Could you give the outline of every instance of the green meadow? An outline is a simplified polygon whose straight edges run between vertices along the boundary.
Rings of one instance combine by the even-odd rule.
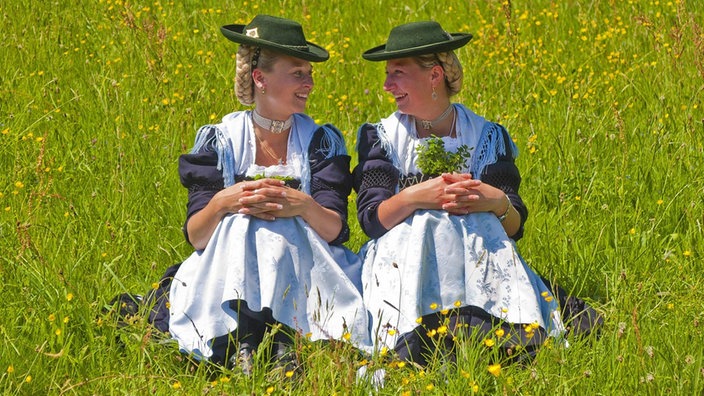
[[[5,0],[0,7],[0,393],[25,395],[198,394],[300,395],[590,394],[704,394],[704,164],[704,12],[695,0],[609,0],[323,1],[172,1],[72,0],[48,2]],[[600,336],[547,344],[533,360],[514,365],[499,359],[496,346],[486,340],[460,340],[458,367],[449,369],[434,361],[425,369],[388,360],[381,353],[362,357],[344,342],[319,345],[300,340],[297,345],[306,373],[294,379],[274,375],[260,356],[252,376],[193,362],[138,316],[124,328],[102,310],[115,295],[125,292],[146,294],[168,266],[180,262],[193,251],[181,234],[188,191],[180,185],[176,161],[191,148],[197,128],[242,107],[233,95],[236,45],[220,35],[220,25],[247,22],[257,13],[284,16],[301,22],[308,39],[330,50],[330,61],[314,65],[315,86],[307,110],[316,121],[333,123],[344,132],[353,161],[357,128],[364,122],[377,120],[395,110],[392,98],[383,91],[384,64],[363,61],[361,52],[384,42],[392,25],[433,18],[449,31],[471,32],[475,38],[457,53],[465,68],[464,89],[454,100],[507,127],[520,150],[517,162],[523,177],[521,193],[531,213],[518,249],[535,270],[590,302],[606,319]],[[386,369],[385,387],[376,389],[370,381],[355,379],[358,368]],[[351,249],[355,251],[367,240],[356,221],[353,195],[350,200]]]

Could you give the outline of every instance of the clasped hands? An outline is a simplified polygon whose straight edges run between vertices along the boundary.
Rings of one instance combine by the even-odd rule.
[[[227,200],[228,213],[246,214],[265,220],[274,220],[278,217],[293,217],[301,214],[305,208],[307,203],[311,198],[306,194],[298,190],[287,187],[284,181],[276,179],[267,178],[257,180],[240,182],[222,191],[222,198]]]
[[[414,186],[419,190],[413,193],[419,195],[419,199],[424,200],[428,206],[424,209],[442,209],[453,215],[464,215],[479,212],[490,212],[497,213],[505,209],[505,200],[503,191],[497,188],[472,178],[471,174],[445,173],[440,176]]]

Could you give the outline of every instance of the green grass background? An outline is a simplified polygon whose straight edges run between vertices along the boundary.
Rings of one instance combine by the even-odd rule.
[[[355,370],[362,365],[387,368],[387,382],[380,394],[702,394],[704,387],[703,235],[704,33],[703,13],[695,0],[487,1],[241,1],[93,1],[29,2],[10,0],[0,3],[0,390],[6,394],[367,394],[375,389],[367,382],[355,382]],[[197,128],[242,107],[233,95],[236,45],[219,34],[220,25],[247,22],[258,12],[299,20],[309,39],[331,51],[330,61],[315,65],[315,88],[307,112],[319,122],[332,122],[344,132],[352,153],[357,127],[394,111],[393,100],[383,92],[383,64],[362,61],[361,52],[384,42],[392,25],[433,18],[449,31],[473,32],[474,39],[458,52],[465,71],[464,90],[455,98],[479,113],[506,126],[521,151],[518,162],[523,178],[521,193],[531,212],[519,248],[534,269],[593,303],[606,319],[602,337],[571,341],[570,348],[547,346],[531,364],[503,366],[498,377],[487,372],[492,353],[480,342],[467,342],[457,371],[443,372],[432,365],[424,370],[362,359],[343,346],[300,345],[307,372],[298,382],[271,378],[263,364],[251,378],[186,362],[173,344],[161,341],[142,320],[119,330],[100,310],[118,292],[146,292],[168,267],[192,253],[181,233],[187,193],[178,180],[177,157],[190,149]],[[352,215],[350,248],[357,250],[366,239]]]

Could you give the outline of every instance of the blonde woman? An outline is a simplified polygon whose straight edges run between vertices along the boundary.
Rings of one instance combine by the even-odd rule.
[[[522,237],[527,210],[518,192],[521,178],[514,161],[517,149],[505,128],[476,114],[466,107],[450,99],[462,89],[462,67],[454,51],[468,43],[473,35],[466,33],[448,33],[436,21],[422,21],[393,27],[386,43],[366,51],[363,55],[366,60],[387,62],[384,88],[396,101],[397,111],[378,122],[361,125],[358,138],[358,165],[354,171],[358,216],[362,229],[372,238],[362,249],[364,299],[373,321],[373,337],[377,346],[395,349],[399,358],[424,364],[434,345],[444,345],[449,359],[454,361],[454,343],[460,333],[482,337],[501,329],[506,336],[501,340],[505,350],[533,350],[549,337],[561,337],[565,330],[555,296],[546,283],[529,268],[518,252],[514,241]],[[430,174],[422,169],[419,152],[434,137],[441,139],[445,150],[470,154],[461,168],[452,173]]]
[[[341,133],[331,125],[318,125],[304,113],[313,87],[312,63],[328,60],[327,50],[305,40],[301,25],[291,20],[259,14],[248,25],[226,25],[221,30],[226,37],[240,45],[237,55],[236,94],[242,105],[254,105],[254,109],[229,113],[217,124],[204,126],[199,130],[191,153],[180,157],[179,168],[182,183],[189,190],[185,236],[197,251],[171,272],[167,296],[170,308],[163,303],[152,318],[157,325],[170,332],[183,351],[220,364],[239,366],[248,374],[251,370],[252,356],[268,331],[274,339],[272,358],[278,365],[289,371],[299,364],[292,344],[296,333],[314,340],[331,338],[348,339],[362,347],[369,343],[367,318],[360,292],[359,259],[341,244],[348,239],[347,201],[351,188],[350,160]]]

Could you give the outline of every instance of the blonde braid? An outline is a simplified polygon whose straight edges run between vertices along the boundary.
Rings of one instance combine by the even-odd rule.
[[[249,106],[254,103],[254,86],[252,76],[252,70],[251,59],[255,51],[255,47],[244,45],[240,45],[236,57],[236,71],[235,92],[238,99],[243,105]]]
[[[443,67],[445,74],[445,78],[449,96],[454,96],[461,91],[463,79],[463,71],[459,59],[453,51],[448,51],[450,52],[436,53],[437,57]]]

